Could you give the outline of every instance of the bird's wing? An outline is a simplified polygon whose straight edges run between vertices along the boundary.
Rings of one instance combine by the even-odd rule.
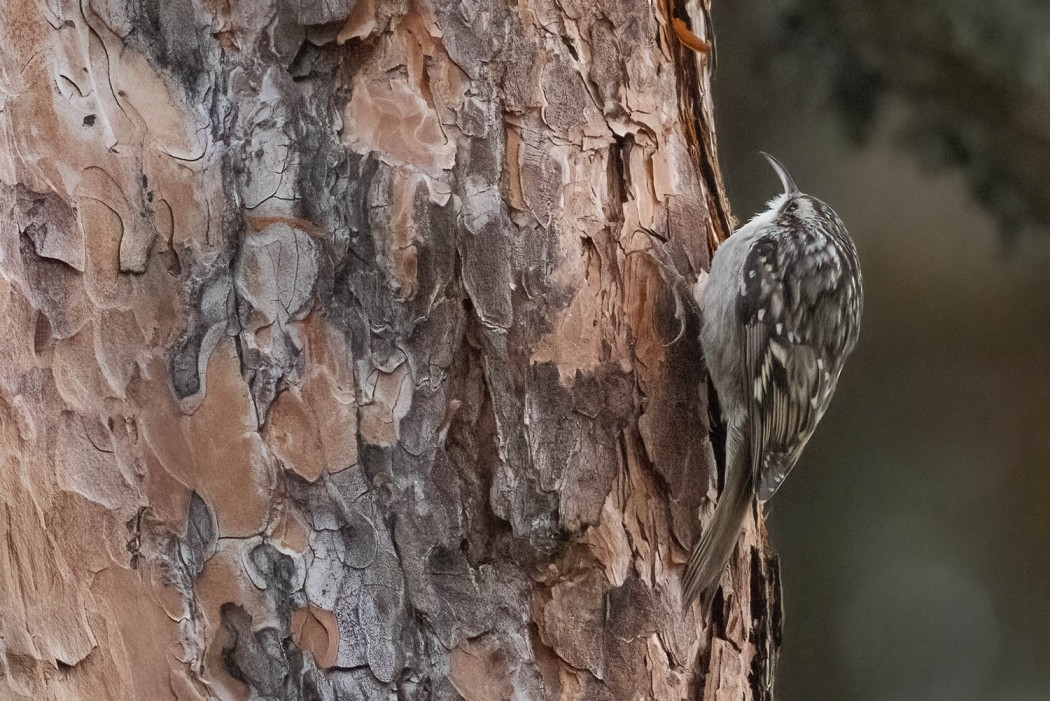
[[[838,375],[821,356],[818,342],[806,337],[805,330],[816,326],[810,316],[822,313],[819,290],[804,290],[784,282],[783,270],[798,269],[798,258],[808,254],[803,247],[772,234],[758,239],[751,247],[742,270],[739,307],[740,319],[746,330],[745,347],[746,377],[752,378],[752,386],[748,388],[752,466],[757,497],[764,502],[774,494],[794,465],[826,407]]]

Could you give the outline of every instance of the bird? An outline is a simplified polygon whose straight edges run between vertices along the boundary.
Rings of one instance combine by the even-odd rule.
[[[699,597],[706,616],[749,509],[770,499],[791,471],[829,405],[844,364],[857,345],[863,306],[862,276],[856,247],[838,215],[824,202],[800,191],[785,167],[771,155],[761,151],[779,177],[784,192],[767,203],[767,208],[733,233],[717,249],[702,293],[700,343],[709,375],[717,393],[726,427],[726,481],[712,518],[691,553],[682,580],[682,602],[686,608]]]

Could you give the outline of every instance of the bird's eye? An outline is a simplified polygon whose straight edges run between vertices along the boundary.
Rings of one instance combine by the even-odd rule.
[[[786,209],[787,212],[792,213],[798,210],[798,203],[796,202],[791,202]]]

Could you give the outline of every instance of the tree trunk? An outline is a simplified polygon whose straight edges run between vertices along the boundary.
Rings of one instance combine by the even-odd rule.
[[[692,52],[673,30],[676,16],[702,34],[698,3],[334,0],[8,0],[0,25],[0,329],[0,697],[18,699],[711,699],[769,698],[778,634],[776,566],[751,524],[709,622],[680,611],[680,568],[711,507],[718,475],[708,429],[707,388],[688,288],[729,226],[714,147],[705,54]]]

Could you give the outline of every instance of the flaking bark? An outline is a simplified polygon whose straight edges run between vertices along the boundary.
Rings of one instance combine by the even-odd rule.
[[[731,221],[718,173],[705,57],[680,44],[670,26],[676,16],[701,33],[699,4],[615,0],[562,3],[164,0],[57,2],[10,0],[0,21],[0,330],[0,697],[30,699],[586,699],[769,699],[779,626],[775,564],[751,524],[710,622],[680,611],[680,567],[710,508],[717,479],[696,318],[682,285],[704,268]]]

